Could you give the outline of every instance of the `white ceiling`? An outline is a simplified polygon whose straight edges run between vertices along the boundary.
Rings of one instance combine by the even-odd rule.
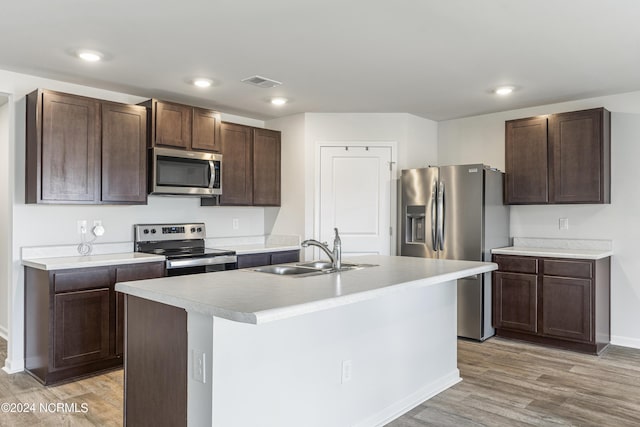
[[[590,97],[640,90],[640,0],[187,0],[5,0],[0,10],[0,68],[137,95],[194,104],[261,119],[284,116],[302,112],[407,112],[435,120],[448,119]],[[70,54],[79,47],[104,51],[108,60],[95,64],[83,63]],[[284,82],[279,88],[264,89],[241,83],[241,79],[257,74]],[[189,85],[189,80],[200,75],[214,80],[215,86],[204,91]],[[518,89],[507,99],[490,93],[497,85],[513,85]],[[273,96],[283,96],[293,100],[283,107],[274,107],[266,101]]]

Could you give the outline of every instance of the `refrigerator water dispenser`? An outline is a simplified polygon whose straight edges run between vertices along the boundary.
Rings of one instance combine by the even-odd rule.
[[[406,219],[406,243],[425,243],[425,225],[426,205],[418,205],[416,206],[407,206]]]

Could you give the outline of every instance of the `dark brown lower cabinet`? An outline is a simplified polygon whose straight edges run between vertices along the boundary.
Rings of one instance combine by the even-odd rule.
[[[48,385],[85,376],[123,365],[123,312],[122,295],[114,290],[116,282],[160,277],[164,276],[164,262],[45,271],[25,266],[25,370],[44,384]]]
[[[272,252],[249,254],[237,255],[237,269],[256,267],[260,266],[294,262],[298,262],[300,258],[300,250],[294,250],[292,251],[288,251]]]
[[[187,425],[187,374],[188,370],[187,314],[183,309],[129,295],[125,295],[127,320],[126,333],[127,347],[124,385],[124,426],[165,426],[178,427]]]
[[[71,292],[54,295],[54,323],[57,327],[53,329],[54,341],[54,367],[59,368],[77,365],[108,358],[110,354],[110,289],[100,289]]]
[[[499,269],[493,273],[493,322],[497,336],[519,339],[587,353],[600,354],[609,343],[610,339],[610,257],[596,260],[571,259],[494,255],[492,260],[499,265]]]
[[[544,276],[542,286],[542,290],[545,300],[543,311],[542,334],[546,336],[572,339],[580,341],[590,341],[591,337],[591,280],[559,277]]]
[[[505,328],[533,332],[537,332],[537,303],[538,299],[537,290],[537,276],[529,274],[503,273],[495,273],[494,286],[495,299],[498,303],[495,308],[495,327]]]

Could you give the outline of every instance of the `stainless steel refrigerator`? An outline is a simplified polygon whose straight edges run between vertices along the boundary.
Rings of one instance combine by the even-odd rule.
[[[509,207],[503,204],[503,173],[482,164],[472,164],[403,170],[401,178],[401,202],[400,255],[407,256],[474,261],[491,261],[491,248],[509,246]],[[458,336],[482,341],[495,334],[491,319],[491,272],[458,280],[458,317],[457,322]]]

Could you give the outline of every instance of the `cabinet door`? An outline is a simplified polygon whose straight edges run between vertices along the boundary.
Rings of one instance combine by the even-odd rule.
[[[222,193],[220,200],[220,205],[251,205],[253,201],[252,152],[252,130],[250,127],[234,124],[226,123],[222,123],[221,128],[221,135],[223,162],[222,165]]]
[[[548,202],[548,162],[547,139],[547,117],[539,117],[510,121],[506,121],[505,148],[506,159],[505,190],[505,204],[532,204]]]
[[[53,351],[55,368],[67,367],[107,358],[110,353],[110,292],[108,288],[100,289],[54,294],[54,346]]]
[[[193,115],[192,149],[196,150],[200,150],[218,152],[221,150],[220,135],[220,125],[218,116],[214,111],[197,108],[193,108]]]
[[[281,200],[281,145],[280,132],[263,129],[254,129],[253,150],[253,204],[265,206],[280,206]]]
[[[584,341],[592,341],[591,280],[583,279],[544,276],[542,280],[543,308],[542,313],[542,332],[544,336],[567,338]]]
[[[550,198],[553,203],[609,203],[608,179],[609,157],[604,145],[609,143],[603,139],[603,124],[604,108],[551,115],[549,120],[550,178]],[[605,179],[607,186],[605,190]]]
[[[147,117],[146,108],[137,106],[102,102],[101,107],[102,129],[102,202],[115,202],[145,204],[147,199],[146,160],[146,143]]]
[[[494,327],[508,329],[531,332],[537,332],[537,303],[538,299],[537,290],[537,275],[495,272],[493,276],[494,301],[493,306]]]
[[[165,266],[163,262],[155,263],[136,265],[117,266],[115,270],[115,282],[121,282],[149,279],[154,278],[163,277],[165,272]],[[116,291],[115,306],[115,354],[119,356],[124,353],[124,294]]]
[[[187,149],[191,147],[192,111],[191,107],[178,104],[174,104],[160,101],[155,101],[155,145],[160,145]]]
[[[93,99],[45,91],[42,96],[41,165],[41,200],[47,202],[93,202],[98,199],[99,189],[100,156],[99,137],[99,103]]]

